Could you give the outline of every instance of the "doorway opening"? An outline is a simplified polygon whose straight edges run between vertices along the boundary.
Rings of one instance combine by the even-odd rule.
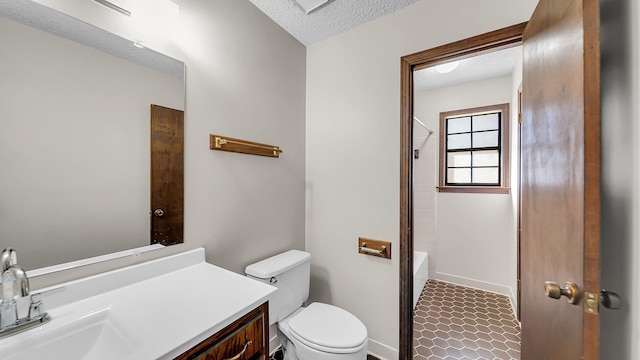
[[[414,92],[415,88],[414,72],[446,63],[517,46],[522,43],[522,36],[526,23],[513,26],[403,57],[401,71],[401,189],[400,230],[400,324],[399,359],[411,359],[413,354],[413,309],[414,301],[413,297],[414,281],[413,267],[414,255],[414,183],[414,162],[416,145],[414,143],[414,124],[416,116]]]

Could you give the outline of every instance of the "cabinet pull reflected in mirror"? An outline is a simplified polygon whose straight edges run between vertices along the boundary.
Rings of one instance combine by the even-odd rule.
[[[210,150],[216,150],[240,153],[278,158],[283,151],[277,146],[254,142],[218,135],[210,134]]]

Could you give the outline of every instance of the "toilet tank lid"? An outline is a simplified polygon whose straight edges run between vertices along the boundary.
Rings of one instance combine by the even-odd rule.
[[[266,279],[276,276],[301,264],[310,261],[310,253],[298,250],[289,250],[289,251],[276,255],[253,264],[246,267],[245,272],[246,274],[257,278]]]

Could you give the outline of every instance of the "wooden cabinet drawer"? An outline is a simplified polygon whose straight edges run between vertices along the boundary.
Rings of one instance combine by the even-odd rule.
[[[178,360],[264,360],[268,359],[268,303],[264,303],[241,318],[192,348],[176,358]]]

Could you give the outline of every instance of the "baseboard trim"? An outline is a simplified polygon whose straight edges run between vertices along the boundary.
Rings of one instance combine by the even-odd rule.
[[[516,303],[516,296],[511,288],[507,286],[487,282],[444,273],[436,273],[435,280],[439,280],[478,289],[495,293],[507,296],[511,305],[511,310],[516,318],[518,318],[518,306]]]
[[[437,280],[474,288],[499,294],[507,296],[512,306],[512,310],[513,310],[515,314],[515,300],[514,296],[510,287],[498,284],[486,282],[482,281],[458,276],[444,273],[437,272],[435,278]]]
[[[369,354],[374,356],[379,359],[382,360],[398,359],[399,355],[398,350],[388,346],[376,341],[369,338],[368,340],[367,349]]]
[[[271,337],[269,343],[269,353],[271,356],[279,349],[280,345],[281,345],[277,336],[277,333],[276,335]]]
[[[513,289],[510,289],[510,293],[509,300],[510,300],[513,312],[516,319],[518,318],[517,313],[517,309],[516,296],[513,292]]]

